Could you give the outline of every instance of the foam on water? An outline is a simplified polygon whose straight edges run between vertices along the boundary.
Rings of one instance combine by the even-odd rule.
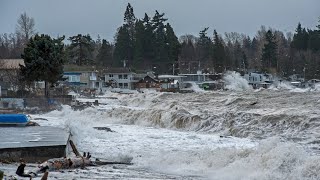
[[[199,92],[197,93],[201,92],[199,93],[207,92],[205,90],[200,88],[195,82],[190,82],[191,84],[191,89],[195,92]]]
[[[317,92],[300,93],[285,91],[262,90],[258,92],[246,91],[199,93],[182,94],[149,92],[125,95],[112,93],[98,99],[102,104],[97,107],[88,108],[82,111],[74,111],[68,106],[64,106],[61,111],[55,111],[42,115],[35,115],[31,117],[43,117],[49,121],[36,121],[43,125],[47,125],[63,127],[70,130],[77,146],[80,151],[90,151],[94,156],[103,160],[118,161],[132,161],[135,165],[128,167],[119,167],[116,176],[109,166],[90,168],[87,173],[92,178],[109,177],[128,178],[122,174],[128,174],[139,179],[168,179],[172,178],[183,179],[319,179],[320,172],[319,157],[317,152],[319,148],[320,126],[319,120],[320,114],[320,100]],[[73,177],[80,178],[75,172],[54,175],[60,178]],[[110,127],[114,132],[108,132],[95,129],[93,127]],[[94,99],[78,99],[82,101],[94,101]],[[82,179],[89,179],[84,175]]]
[[[242,91],[251,90],[252,88],[253,87],[249,86],[248,81],[242,77],[241,76],[239,73],[232,71],[230,72],[228,72],[224,75],[223,80],[225,81],[226,89],[236,91]]]

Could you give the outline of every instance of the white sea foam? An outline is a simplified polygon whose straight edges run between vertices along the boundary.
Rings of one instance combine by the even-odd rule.
[[[191,87],[190,88],[195,92],[199,92],[197,93],[201,92],[201,93],[205,92],[205,90],[200,88],[195,82],[189,82],[191,83]]]
[[[123,94],[111,93],[97,99],[101,104],[97,107],[91,107],[81,111],[74,111],[68,106],[63,106],[62,111],[55,111],[42,115],[32,115],[33,118],[42,117],[49,121],[36,121],[42,125],[46,125],[62,127],[69,129],[80,151],[90,151],[94,156],[103,160],[118,161],[129,161],[131,158],[134,165],[128,167],[120,166],[115,169],[109,166],[90,168],[87,172],[77,171],[65,173],[54,173],[52,175],[61,179],[66,178],[88,179],[93,178],[112,178],[129,179],[133,177],[141,179],[243,179],[319,179],[320,164],[317,149],[319,149],[318,137],[320,137],[318,120],[320,113],[319,97],[317,92],[302,93],[298,95],[287,91],[273,91],[267,90],[258,92],[248,91],[197,93],[181,94],[152,92],[131,94]],[[93,127],[110,127],[114,132],[108,132],[95,129]],[[84,102],[92,101],[96,99],[78,99]],[[9,169],[15,169],[10,166],[5,167]]]
[[[252,88],[253,87],[249,86],[248,81],[242,77],[241,76],[239,73],[232,71],[233,72],[228,72],[224,75],[223,80],[225,81],[226,89],[236,91],[242,91],[251,90]]]

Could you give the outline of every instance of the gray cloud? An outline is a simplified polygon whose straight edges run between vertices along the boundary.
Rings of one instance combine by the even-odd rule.
[[[46,33],[54,36],[61,35],[71,36],[79,33],[90,34],[95,38],[99,33],[102,38],[113,40],[116,30],[123,22],[123,14],[128,1],[133,5],[136,17],[143,18],[145,12],[152,16],[157,9],[160,12],[164,12],[175,30],[178,36],[185,34],[192,34],[197,35],[199,31],[205,27],[210,27],[210,34],[215,28],[219,33],[230,32],[235,32],[244,33],[253,36],[258,29],[263,25],[277,29],[286,32],[294,30],[298,22],[301,22],[305,27],[314,28],[318,23],[320,0],[215,0],[131,0],[127,1],[117,0],[55,0],[0,0],[0,33],[7,33],[14,32],[18,16],[23,12],[27,12],[27,14],[35,19],[37,32]]]

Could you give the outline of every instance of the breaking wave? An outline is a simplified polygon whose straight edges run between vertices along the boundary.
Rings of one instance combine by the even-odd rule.
[[[97,100],[103,105],[86,109],[82,111],[74,111],[68,106],[64,106],[62,111],[54,111],[45,115],[53,120],[46,122],[50,125],[60,126],[61,124],[70,129],[79,148],[83,151],[93,151],[96,156],[111,159],[121,160],[132,159],[137,166],[167,173],[179,174],[204,175],[210,179],[319,179],[320,165],[318,132],[320,131],[320,99],[317,92],[300,93],[287,91],[264,90],[259,92],[249,91],[236,91],[182,94],[150,92],[126,95],[120,94],[109,94],[112,98],[106,96]],[[107,126],[120,133],[104,133],[91,127]],[[254,145],[250,142],[246,142],[245,139],[252,139]],[[243,141],[246,146],[237,146]],[[133,132],[129,127],[135,127]]]
[[[228,72],[224,75],[223,80],[225,81],[226,89],[236,91],[240,91],[251,90],[252,88],[248,83],[248,81],[242,77],[241,76],[239,73],[232,71],[233,72]]]
[[[68,119],[69,113],[73,115],[69,119],[80,118],[84,112],[88,121],[94,121],[97,125],[105,123],[132,125],[136,125],[146,127],[152,127],[186,131],[219,134],[223,136],[231,136],[243,138],[251,138],[258,139],[276,136],[280,136],[285,138],[302,144],[306,144],[316,150],[320,151],[319,143],[315,132],[319,132],[320,128],[320,99],[317,92],[299,93],[294,92],[265,90],[258,92],[242,92],[238,93],[226,92],[216,92],[201,94],[195,93],[185,94],[163,93],[147,93],[128,95],[117,95],[117,99],[106,101],[106,105],[74,112],[69,108],[65,107],[61,115],[64,119]],[[103,98],[98,101],[103,103]],[[68,121],[62,123],[68,123]]]

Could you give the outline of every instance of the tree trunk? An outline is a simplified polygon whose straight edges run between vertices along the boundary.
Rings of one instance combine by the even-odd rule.
[[[48,83],[49,82],[45,81],[45,96],[48,100],[49,97],[48,88]]]

